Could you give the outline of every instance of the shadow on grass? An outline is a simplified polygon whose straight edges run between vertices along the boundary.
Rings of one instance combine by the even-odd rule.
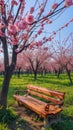
[[[31,128],[31,125],[22,119],[18,120],[20,119],[13,121],[12,123],[8,125],[9,130],[33,130],[33,128]]]
[[[64,116],[63,114],[62,119],[62,121],[57,123],[52,124],[51,127],[50,127],[45,130],[73,130],[73,119],[70,117]],[[12,124],[9,124],[8,128],[9,126],[9,130],[34,130],[34,129],[34,128],[32,128],[30,123],[27,122],[22,119],[23,120],[19,119],[21,120],[17,119],[19,120],[12,122]],[[35,127],[35,130],[36,130],[36,129]],[[40,128],[39,127],[39,129],[40,129]]]
[[[50,126],[52,127],[45,129],[48,130],[73,130],[73,118],[63,115],[62,114],[62,118],[61,122],[55,123]]]
[[[42,83],[40,82],[44,83],[42,82],[47,83],[54,85],[61,86],[61,87],[65,86],[63,87],[67,86],[68,87],[73,86],[73,82],[71,85],[69,81],[64,82],[66,81],[61,79],[55,78],[56,79],[52,78],[50,80],[49,76],[48,78],[44,77],[42,78],[38,78],[36,82],[40,84]]]
[[[0,110],[0,124],[3,124],[0,126],[0,130],[5,130],[3,129],[8,130],[32,130],[34,129],[30,126],[32,125],[28,123],[23,119],[21,118],[14,112],[12,108],[8,109],[5,110],[7,111],[5,111],[1,109]],[[3,127],[6,126],[5,128]]]
[[[28,84],[39,84],[39,85],[47,83],[48,84],[52,86],[55,86],[53,85],[58,86],[64,87],[62,86],[66,87],[64,86],[68,87],[73,86],[73,84],[70,84],[68,77],[65,75],[61,75],[60,78],[57,78],[57,76],[52,74],[48,75],[48,74],[44,76],[38,75],[37,74],[37,78],[35,81],[34,78],[33,74],[31,75],[25,75],[20,77],[19,79],[15,77],[15,80],[13,77],[13,82],[11,82],[11,86],[26,86]]]

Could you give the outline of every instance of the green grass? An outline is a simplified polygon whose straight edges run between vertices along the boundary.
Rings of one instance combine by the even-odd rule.
[[[25,74],[27,75],[22,75],[18,80],[18,77],[14,75],[13,76],[11,80],[9,89],[8,98],[8,107],[11,106],[16,103],[14,99],[13,100],[13,95],[15,91],[15,90],[20,89],[20,90],[22,89],[26,89],[27,85],[30,84],[36,85],[47,88],[53,90],[59,90],[63,92],[65,92],[64,106],[64,110],[62,112],[63,122],[58,123],[60,124],[55,124],[50,128],[46,129],[49,130],[73,130],[73,83],[72,86],[69,82],[69,80],[66,74],[64,74],[60,75],[60,76],[59,80],[54,74],[48,74],[42,77],[43,76],[39,75],[38,74],[36,82],[33,78],[33,75],[29,75]],[[0,86],[1,86],[3,79],[3,77],[0,77]],[[72,76],[73,78],[73,73]]]

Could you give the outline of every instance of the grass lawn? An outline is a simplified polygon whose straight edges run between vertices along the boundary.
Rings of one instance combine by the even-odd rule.
[[[57,123],[58,124],[53,124],[52,127],[51,127],[46,130],[73,130],[73,84],[71,85],[70,86],[69,80],[66,74],[64,74],[60,75],[60,76],[59,80],[55,75],[51,74],[48,74],[44,76],[43,77],[39,75],[37,76],[37,80],[35,81],[34,82],[33,75],[29,75],[25,74],[27,75],[21,75],[19,79],[17,76],[13,75],[12,79],[11,80],[9,89],[8,98],[8,107],[10,107],[14,104],[16,103],[14,99],[13,100],[13,95],[16,89],[26,89],[27,84],[31,84],[36,85],[47,88],[53,90],[59,90],[66,93],[65,95],[64,104],[64,111],[63,109],[62,114],[63,122]],[[0,87],[3,79],[3,78],[4,77],[0,76]],[[73,75],[72,76],[73,78]]]

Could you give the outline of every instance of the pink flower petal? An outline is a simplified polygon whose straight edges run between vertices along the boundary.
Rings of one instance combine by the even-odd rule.
[[[34,21],[34,16],[32,14],[28,14],[26,17],[26,21],[28,24],[32,24]]]
[[[3,32],[0,30],[0,36],[3,37],[5,36]]]

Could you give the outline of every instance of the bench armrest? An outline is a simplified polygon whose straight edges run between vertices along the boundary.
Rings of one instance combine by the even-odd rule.
[[[50,109],[51,111],[56,109],[57,108],[63,109],[57,105],[55,105],[51,103],[49,105],[48,103],[45,107],[45,111],[48,112]]]

